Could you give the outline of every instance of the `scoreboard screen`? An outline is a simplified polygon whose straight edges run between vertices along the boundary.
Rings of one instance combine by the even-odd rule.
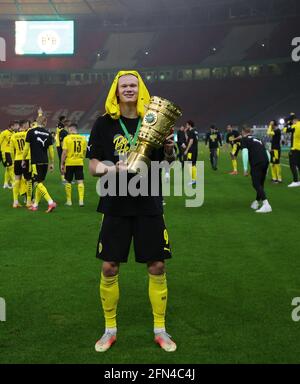
[[[74,21],[15,21],[15,53],[18,55],[70,55],[74,54]]]

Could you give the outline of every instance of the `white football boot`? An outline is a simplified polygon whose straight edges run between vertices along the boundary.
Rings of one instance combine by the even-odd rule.
[[[268,202],[264,202],[266,203],[263,203],[262,207],[254,212],[258,213],[268,213],[272,212],[272,208]]]
[[[250,207],[255,210],[257,210],[259,207],[259,203],[256,199],[255,201],[253,201]]]
[[[300,187],[300,182],[293,182],[289,184],[288,187]]]

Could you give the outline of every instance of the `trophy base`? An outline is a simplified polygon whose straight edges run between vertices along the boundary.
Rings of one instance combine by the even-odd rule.
[[[126,162],[128,171],[130,173],[135,173],[140,174],[142,175],[147,174],[148,168],[149,167],[151,162],[150,159],[146,156],[142,154],[135,152],[131,152]]]

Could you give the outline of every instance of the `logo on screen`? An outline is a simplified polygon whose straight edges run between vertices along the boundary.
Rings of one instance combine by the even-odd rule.
[[[59,34],[52,30],[45,30],[47,31],[42,31],[38,36],[38,45],[40,48],[42,52],[48,53],[52,53],[56,51],[59,47],[60,43],[60,39]]]
[[[64,21],[15,21],[15,51],[17,55],[61,55],[74,54],[74,22],[66,20]]]

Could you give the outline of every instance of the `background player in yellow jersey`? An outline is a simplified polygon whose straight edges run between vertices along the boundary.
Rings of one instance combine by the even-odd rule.
[[[299,172],[300,174],[300,123],[299,119],[292,112],[287,120],[286,126],[283,130],[284,133],[291,133],[291,147],[289,155],[290,168],[293,176],[293,182],[288,185],[288,187],[300,187]]]
[[[27,132],[31,123],[27,120],[25,120],[20,122],[20,130],[12,135],[11,140],[10,146],[11,150],[11,156],[14,162],[14,169],[15,179],[13,189],[13,208],[19,208],[20,206],[18,199],[20,190],[22,175],[26,181],[27,185],[26,191],[27,197],[27,207],[31,207],[32,189],[32,184],[30,168],[30,150],[25,160],[24,167],[22,167],[22,162],[26,139]]]
[[[18,131],[19,127],[19,122],[15,121],[16,122],[11,122],[8,127],[8,128],[1,132],[0,137],[0,145],[3,164],[5,168],[4,183],[3,188],[12,188],[14,181],[13,162],[10,151],[11,151],[10,144],[11,138],[14,132]]]
[[[78,185],[79,205],[84,207],[84,177],[83,168],[84,160],[86,156],[87,146],[87,142],[84,136],[79,135],[77,132],[78,125],[73,122],[69,127],[69,135],[65,137],[62,143],[62,149],[63,149],[61,161],[61,171],[65,176],[66,184],[65,182],[66,199],[67,197],[66,205],[71,206],[72,204],[72,183],[74,176]]]

